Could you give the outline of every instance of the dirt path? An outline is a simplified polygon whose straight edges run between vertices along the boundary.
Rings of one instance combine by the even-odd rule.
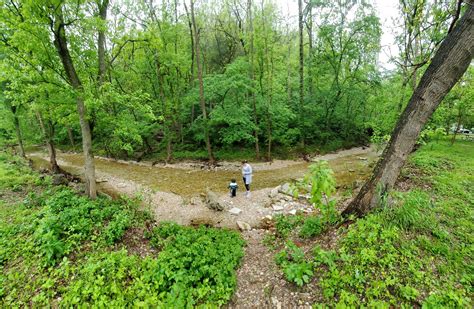
[[[261,230],[253,230],[242,234],[247,243],[245,250],[245,255],[241,266],[237,271],[237,289],[232,299],[226,307],[231,308],[311,308],[311,304],[319,300],[321,297],[315,294],[317,282],[313,281],[301,288],[286,281],[281,271],[274,262],[274,257],[275,253],[261,243],[268,231],[259,229]]]

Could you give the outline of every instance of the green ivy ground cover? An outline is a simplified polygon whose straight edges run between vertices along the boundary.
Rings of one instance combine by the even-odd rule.
[[[121,243],[121,239],[129,228],[143,227],[135,230],[145,230],[152,222],[149,215],[137,208],[138,202],[133,200],[123,200],[113,201],[103,198],[91,201],[68,188],[50,186],[47,178],[43,180],[28,169],[24,162],[6,155],[0,155],[1,192],[0,216],[0,307],[16,307],[27,306],[40,307],[49,306],[72,307],[76,306],[97,307],[165,307],[176,306],[180,308],[201,306],[214,307],[226,303],[232,295],[236,285],[235,271],[243,255],[243,241],[238,233],[225,230],[182,227],[172,223],[163,224],[149,230],[146,236],[150,239],[150,244],[158,249],[158,253],[144,258],[128,252],[126,246]]]

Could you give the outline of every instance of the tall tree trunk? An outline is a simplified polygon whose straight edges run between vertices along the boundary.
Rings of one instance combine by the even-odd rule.
[[[62,171],[61,170],[57,162],[56,151],[53,139],[54,135],[54,126],[50,119],[49,121],[48,119],[47,125],[48,135],[47,134],[48,145],[50,157],[50,163],[51,171],[54,173],[59,173]]]
[[[250,77],[253,82],[255,82],[254,54],[254,31],[253,27],[252,8],[252,0],[248,0],[247,7],[248,5],[248,19],[249,29],[250,39],[249,37],[250,42],[249,46],[250,64]],[[258,132],[259,124],[257,115],[256,102],[256,96],[254,90],[251,95],[252,99],[253,117],[255,127],[254,132],[256,159],[260,159],[260,154]]]
[[[420,45],[420,39],[419,35],[414,38],[414,49],[413,53],[414,53],[413,57],[415,62],[418,62],[418,57]],[[412,87],[413,91],[416,89],[417,81],[418,66],[415,66],[413,70],[412,79]]]
[[[274,66],[273,51],[271,52],[270,61],[269,83],[269,99],[267,105],[267,132],[268,136],[267,155],[267,159],[268,161],[272,161],[272,141],[273,139],[272,134],[272,130],[273,126],[271,114],[270,109],[273,103],[273,82]]]
[[[48,150],[50,166],[50,171],[53,173],[60,173],[60,169],[56,159],[56,153],[54,144],[53,139],[53,134],[54,132],[53,127],[51,123],[48,124],[48,128],[45,127],[41,114],[37,111],[36,112],[36,116],[42,132],[44,140],[46,144]]]
[[[309,98],[313,98],[314,93],[313,82],[313,70],[312,66],[314,54],[313,47],[313,25],[312,6],[310,2],[308,5],[309,8],[308,11],[307,33],[308,32],[309,51],[308,64],[308,69],[307,73],[308,79],[308,84]]]
[[[190,3],[191,16],[194,35],[195,37],[194,42],[195,40],[195,52],[198,74],[199,86],[200,106],[202,110],[204,125],[204,129],[205,141],[209,160],[211,164],[214,164],[215,162],[213,155],[212,150],[209,134],[209,129],[208,124],[207,113],[205,103],[204,93],[203,80],[202,65],[200,59],[200,36],[198,32],[196,23],[195,19],[194,8],[194,0],[191,0]]]
[[[106,69],[105,52],[105,43],[106,39],[105,36],[105,32],[107,16],[107,12],[109,4],[109,0],[98,1],[99,17],[103,23],[99,26],[98,37],[98,77],[99,87],[102,86],[105,80]]]
[[[370,180],[366,182],[357,196],[343,212],[344,217],[350,214],[362,216],[381,205],[388,191],[393,187],[408,156],[411,152],[424,125],[446,95],[461,77],[471,63],[474,53],[474,6],[471,0],[464,15],[459,21],[453,31],[449,33],[439,48],[421,79],[406,108],[399,119],[393,132],[389,143],[384,151],[382,159],[378,163]]]
[[[18,142],[19,146],[20,154],[21,157],[26,158],[21,131],[19,120],[17,113],[17,107],[13,105],[11,105],[10,108],[13,115],[13,119]]]
[[[81,128],[83,149],[85,160],[85,175],[86,193],[91,199],[95,199],[97,195],[94,158],[92,150],[92,141],[90,125],[87,116],[87,112],[82,95],[83,89],[82,84],[77,73],[68,48],[62,11],[62,7],[60,7],[55,11],[54,30],[54,44],[60,58],[69,82],[72,87],[76,92],[76,102]]]
[[[451,139],[451,145],[453,145],[456,139],[456,136],[459,130],[460,130],[462,118],[462,114],[460,109],[459,108],[458,113],[457,122],[455,130]]]
[[[291,106],[292,93],[291,84],[291,70],[292,72],[291,65],[291,39],[290,39],[287,45],[288,45],[287,62],[287,75],[286,79],[287,95],[287,102],[288,106]]]
[[[71,127],[67,126],[67,129],[68,137],[72,147],[75,148],[75,144],[73,134]]]
[[[299,116],[300,138],[300,142],[303,147],[305,142],[305,137],[303,125],[303,120],[304,114],[303,116],[304,93],[304,57],[303,34],[303,15],[302,0],[298,0],[299,34],[299,75],[300,79],[299,84]]]
[[[183,2],[187,18],[189,31],[191,46],[191,74],[189,82],[190,87],[193,88],[194,86],[195,72],[194,65],[195,59],[194,61],[195,55],[195,45],[194,40],[193,27],[186,3],[186,1]],[[194,104],[192,104],[191,109],[191,125],[194,121],[195,117],[195,108]]]
[[[170,135],[167,139],[167,157],[165,162],[168,163],[170,163],[172,160],[172,139]]]

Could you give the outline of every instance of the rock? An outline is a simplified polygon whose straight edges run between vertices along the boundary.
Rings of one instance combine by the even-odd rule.
[[[268,195],[271,199],[275,199],[277,196],[279,192],[279,187],[275,187],[277,188],[274,188],[270,191]]]
[[[368,160],[368,158],[364,157],[358,157],[359,160],[363,160],[364,161]]]
[[[201,199],[197,197],[192,197],[190,200],[190,204],[193,205],[198,205],[200,203]]]
[[[274,307],[274,308],[281,309],[282,307],[282,305],[280,301],[277,301],[279,300],[275,297],[272,297],[271,300]]]
[[[276,202],[272,199],[265,201],[263,205],[264,208],[269,208]]]
[[[213,210],[220,211],[224,210],[224,205],[223,205],[220,203],[219,203],[217,194],[209,190],[208,190],[206,194],[206,206],[211,209]]]
[[[296,215],[297,211],[296,209],[292,209],[294,210],[290,210],[289,213],[292,215]]]
[[[347,170],[352,173],[355,172],[355,171],[356,170],[352,169]]]
[[[236,207],[234,207],[230,209],[229,212],[233,215],[239,215],[242,211],[242,210]]]
[[[238,227],[240,230],[241,231],[249,231],[251,230],[251,226],[247,223],[242,221],[236,221],[236,223]]]
[[[284,206],[280,205],[272,205],[273,210],[276,211],[282,211],[284,208]]]
[[[279,187],[278,192],[284,194],[288,195],[292,195],[290,188],[290,184],[289,183],[285,183]]]
[[[205,217],[199,218],[200,217],[191,219],[190,225],[193,226],[197,227],[202,225],[208,227],[213,227],[215,224],[215,222],[210,218]]]
[[[65,176],[66,175],[60,174],[53,174],[52,177],[52,184],[55,185],[67,185],[69,181],[68,180]]]
[[[261,219],[260,225],[260,228],[264,229],[268,229],[272,227],[273,227],[274,223],[273,221],[273,217],[270,215],[268,215],[264,217]]]

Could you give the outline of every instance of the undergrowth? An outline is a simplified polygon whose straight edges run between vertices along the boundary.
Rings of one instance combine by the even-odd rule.
[[[278,224],[278,220],[282,222],[292,222],[296,219],[277,219],[277,235],[286,237],[286,245],[275,257],[286,279],[299,285],[308,283],[311,277],[318,277],[318,284],[324,300],[315,306],[358,307],[362,306],[386,308],[395,307],[454,308],[472,307],[474,268],[474,252],[473,248],[474,232],[473,213],[474,199],[474,146],[472,142],[457,142],[453,147],[444,142],[426,144],[410,157],[407,169],[421,187],[414,186],[409,192],[392,192],[388,206],[370,214],[351,225],[339,229],[339,238],[333,250],[324,250],[317,244],[311,252],[303,253],[302,249],[295,246],[291,240],[298,236],[313,235],[301,228],[302,224]],[[307,221],[307,226],[317,236],[322,218],[314,217]]]
[[[115,308],[136,307],[215,307],[226,303],[232,295],[236,285],[235,270],[243,255],[243,241],[236,232],[205,228],[189,228],[170,223],[161,225],[153,229],[148,229],[153,223],[150,214],[140,209],[138,200],[122,199],[114,201],[104,198],[92,201],[66,187],[54,187],[37,174],[29,169],[25,161],[0,153],[0,196],[10,197],[0,200],[0,307],[111,307]],[[146,231],[152,245],[160,250],[143,258],[130,252],[122,237],[129,231]]]

